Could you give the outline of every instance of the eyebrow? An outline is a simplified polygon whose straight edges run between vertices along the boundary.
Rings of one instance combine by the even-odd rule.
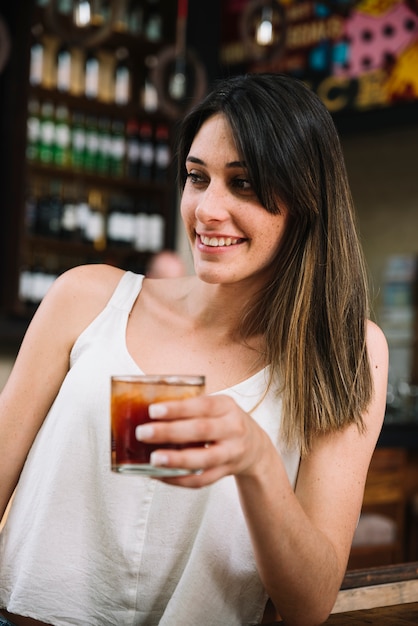
[[[226,163],[226,167],[229,168],[237,168],[237,167],[241,168],[246,169],[246,163],[243,161],[231,161],[233,162]],[[188,162],[197,164],[202,165],[206,165],[204,161],[196,157],[190,155],[186,158],[186,162]]]

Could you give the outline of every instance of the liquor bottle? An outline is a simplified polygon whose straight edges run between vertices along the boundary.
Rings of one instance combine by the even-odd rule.
[[[140,96],[140,103],[142,107],[146,113],[151,113],[157,111],[159,106],[158,99],[158,94],[156,88],[149,78],[147,76],[144,81]]]
[[[54,153],[54,160],[55,164],[61,167],[68,167],[71,162],[71,140],[69,120],[69,112],[67,106],[63,105],[59,105],[56,109],[55,118],[55,130]]]
[[[55,238],[60,238],[61,234],[61,227],[63,203],[62,198],[62,184],[60,181],[52,180],[50,184],[50,192],[47,200],[48,210],[47,208],[48,216],[48,235]]]
[[[32,45],[30,51],[30,62],[29,77],[29,81],[32,86],[37,86],[42,84],[43,80],[44,59],[45,55],[44,45],[40,40],[36,40]]]
[[[156,42],[160,41],[162,37],[162,11],[160,5],[159,0],[147,0],[147,14],[145,26],[145,36],[149,41]]]
[[[58,12],[63,15],[70,15],[72,12],[73,7],[73,3],[72,0],[58,0]]]
[[[139,252],[143,252],[147,251],[148,247],[149,240],[148,221],[149,216],[148,215],[147,202],[144,200],[142,200],[139,205],[136,214],[135,220],[134,233],[133,246],[135,250]]]
[[[155,253],[161,251],[163,247],[164,239],[164,219],[159,213],[153,213],[148,216],[148,251]]]
[[[128,60],[128,52],[125,48],[121,48],[116,51],[117,62],[115,67],[114,96],[115,103],[119,105],[125,105],[130,101],[131,87],[131,73]]]
[[[71,52],[69,48],[65,44],[60,47],[57,56],[57,89],[62,92],[69,92],[71,84]]]
[[[97,118],[94,116],[87,116],[85,126],[85,138],[84,167],[86,171],[94,172],[97,167],[99,148],[99,137],[97,123]]]
[[[57,274],[50,269],[46,268],[43,262],[38,260],[31,267],[26,270],[28,272],[26,278],[25,283],[21,288],[26,297],[26,303],[30,305],[38,305],[42,300],[57,277]]]
[[[29,161],[36,162],[39,158],[40,130],[41,125],[40,122],[40,105],[38,99],[31,99],[28,104],[27,131],[26,157]]]
[[[110,172],[113,176],[120,177],[124,176],[125,172],[125,152],[126,148],[125,141],[125,126],[122,120],[113,120],[111,127],[111,145],[110,168]]]
[[[128,13],[128,29],[131,34],[137,36],[142,34],[144,27],[144,11],[143,4],[142,0],[131,0],[129,4]]]
[[[32,274],[30,266],[24,264],[21,269],[19,274],[18,295],[19,301],[23,304],[30,305],[32,301]]]
[[[43,187],[37,205],[37,213],[36,230],[37,234],[47,237],[59,238],[61,231],[62,207],[62,196],[61,183],[55,180],[51,180],[48,191]]]
[[[116,12],[114,23],[114,31],[119,32],[125,33],[128,29],[128,15],[127,0],[119,3],[118,8]]]
[[[87,56],[85,64],[85,96],[88,98],[97,98],[99,90],[99,62],[97,57],[94,53],[90,52]]]
[[[141,148],[139,134],[139,125],[136,119],[132,118],[127,122],[126,139],[127,146],[126,147],[126,173],[129,178],[139,179],[139,168],[141,153]]]
[[[125,237],[124,232],[125,227],[124,222],[123,202],[119,196],[112,196],[109,200],[109,204],[107,216],[107,239],[110,246],[120,246],[124,244]]]
[[[121,202],[122,218],[121,227],[122,225],[121,235],[122,241],[122,245],[126,247],[131,247],[134,239],[135,221],[136,217],[135,206],[133,199],[128,197],[123,197]]]
[[[121,228],[120,224],[121,218],[120,216],[121,212],[116,198],[112,196],[109,201],[108,211],[107,218],[107,241],[110,246],[118,246],[120,238],[119,235]]]
[[[74,24],[78,27],[83,28],[90,26],[91,24],[92,13],[90,0],[73,0],[73,20]]]
[[[171,153],[169,141],[169,132],[168,127],[164,124],[159,124],[156,129],[155,136],[155,157],[154,180],[159,183],[163,183],[167,182],[168,174],[171,158]]]
[[[144,120],[139,126],[140,155],[139,172],[139,179],[143,181],[149,181],[152,177],[152,170],[154,159],[154,153],[155,155],[152,132],[152,127],[150,123]]]
[[[99,26],[108,21],[109,19],[111,7],[110,4],[111,4],[110,0],[95,0],[92,3],[91,24],[95,26]]]
[[[90,213],[90,207],[85,196],[83,195],[82,197],[80,196],[76,205],[76,211],[77,231],[81,240],[83,241],[87,241],[86,234]]]
[[[89,208],[88,217],[85,227],[84,235],[87,242],[92,244],[96,250],[103,250],[106,246],[106,241],[105,222],[103,197],[101,193],[96,191],[90,191],[88,198],[88,204]]]
[[[127,247],[132,245],[135,231],[135,215],[132,201],[122,196],[112,196],[110,200],[109,205],[107,228],[107,236],[109,244],[116,247]]]
[[[86,143],[85,135],[84,116],[81,112],[75,111],[72,116],[71,131],[71,163],[74,168],[78,170],[82,169],[84,165],[84,161],[85,141]]]
[[[98,147],[97,160],[96,164],[98,173],[105,174],[109,171],[110,166],[111,150],[111,141],[110,120],[106,117],[99,118],[98,127]]]
[[[27,194],[25,201],[24,228],[26,233],[36,234],[37,230],[37,212],[39,199],[41,191],[39,182],[34,182],[30,187]]]
[[[41,106],[40,140],[39,149],[39,158],[41,162],[47,164],[53,162],[54,150],[55,126],[54,117],[54,108],[52,102],[46,101]]]
[[[75,201],[71,198],[65,198],[63,202],[61,220],[61,237],[66,240],[70,240],[74,241],[78,239],[80,235],[79,230],[77,209],[77,205]]]

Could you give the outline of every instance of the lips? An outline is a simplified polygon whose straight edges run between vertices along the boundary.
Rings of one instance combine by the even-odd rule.
[[[212,237],[201,235],[200,236],[201,243],[207,246],[214,247],[227,247],[238,243],[242,240],[238,238],[226,237]]]

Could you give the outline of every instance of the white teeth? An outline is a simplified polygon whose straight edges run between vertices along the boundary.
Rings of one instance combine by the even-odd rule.
[[[213,237],[201,236],[201,240],[203,244],[209,246],[218,247],[229,246],[238,243],[239,240],[237,238],[233,238],[227,237],[228,238],[220,237],[221,238]]]

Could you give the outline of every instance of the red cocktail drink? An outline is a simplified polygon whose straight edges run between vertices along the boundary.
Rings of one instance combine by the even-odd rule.
[[[205,381],[203,376],[163,376],[139,375],[137,376],[114,376],[111,380],[111,410],[112,470],[125,473],[138,473],[150,475],[180,475],[189,473],[189,470],[157,467],[150,465],[150,455],[153,450],[165,448],[178,448],[186,446],[169,444],[148,444],[137,440],[135,434],[136,427],[151,421],[148,412],[148,406],[152,403],[160,402],[197,396],[204,392]]]

